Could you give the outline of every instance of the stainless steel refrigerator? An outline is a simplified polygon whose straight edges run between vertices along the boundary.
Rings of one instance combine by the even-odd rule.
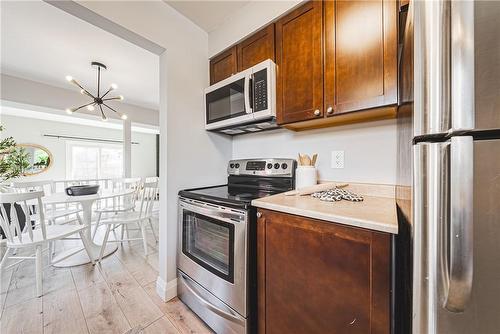
[[[435,0],[431,1],[415,1],[411,3],[401,38],[400,115],[398,122],[399,145],[398,184],[398,212],[400,223],[409,230],[409,275],[412,286],[406,300],[411,307],[411,318],[406,318],[412,333],[464,334],[469,333],[487,334],[500,333],[500,1],[478,1]]]

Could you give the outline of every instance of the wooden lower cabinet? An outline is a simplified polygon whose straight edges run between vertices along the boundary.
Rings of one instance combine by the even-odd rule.
[[[259,333],[275,334],[288,333],[306,334],[323,333],[390,333],[390,250],[391,238],[389,234],[378,232],[266,210],[259,209],[258,228],[258,321]]]

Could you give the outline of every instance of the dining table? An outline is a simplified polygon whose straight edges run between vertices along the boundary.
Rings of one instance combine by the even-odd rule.
[[[65,204],[77,204],[81,206],[82,212],[82,223],[87,226],[84,235],[88,242],[90,257],[85,250],[83,243],[81,246],[65,250],[57,254],[54,257],[52,262],[57,262],[52,266],[59,267],[69,267],[87,264],[98,260],[102,245],[98,244],[93,240],[91,235],[92,217],[92,207],[97,201],[117,198],[130,195],[136,191],[133,189],[125,189],[121,190],[102,190],[95,194],[91,195],[72,196],[68,195],[64,192],[58,192],[42,197],[42,203],[46,206],[51,206]],[[118,246],[113,243],[108,243],[103,254],[103,258],[113,253],[117,250]]]

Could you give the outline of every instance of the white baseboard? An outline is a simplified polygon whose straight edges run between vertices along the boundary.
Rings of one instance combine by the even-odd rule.
[[[156,284],[156,291],[162,300],[166,302],[176,297],[177,295],[177,278],[174,279],[168,282],[166,282],[159,276],[158,276]]]

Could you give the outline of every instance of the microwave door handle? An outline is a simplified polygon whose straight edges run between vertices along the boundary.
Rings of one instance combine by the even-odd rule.
[[[252,107],[250,103],[251,95],[251,89],[250,84],[251,78],[251,74],[249,74],[245,76],[244,85],[244,97],[245,107],[245,111],[247,114],[251,114],[252,112]]]
[[[452,312],[463,312],[470,297],[472,288],[473,274],[473,162],[473,138],[469,136],[452,137],[451,142],[450,177],[450,229],[448,234],[450,251],[449,260],[449,275],[447,291],[445,297],[444,308]]]

